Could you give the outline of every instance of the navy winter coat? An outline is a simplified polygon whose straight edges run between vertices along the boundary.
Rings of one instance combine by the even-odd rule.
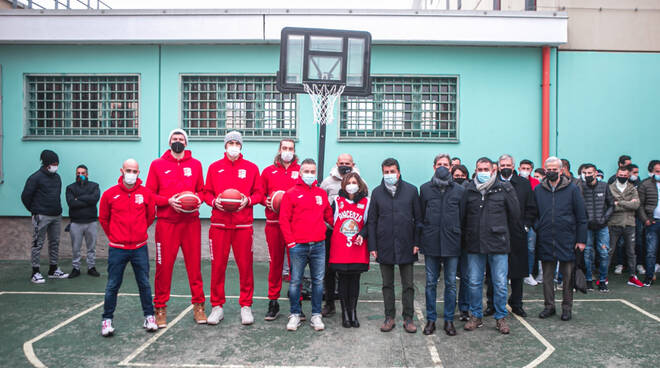
[[[42,167],[27,179],[21,197],[22,202],[27,210],[33,215],[37,214],[51,216],[57,216],[61,215],[62,211],[60,196],[61,196],[61,181],[60,176],[56,173],[49,173],[46,167]]]
[[[463,186],[450,181],[448,186],[444,188],[437,186],[430,181],[420,186],[420,197],[422,218],[420,247],[424,255],[440,257],[445,257],[460,256],[461,252],[461,219],[462,217],[461,200],[465,190]]]
[[[513,279],[525,278],[528,274],[528,255],[527,232],[525,227],[532,227],[537,216],[537,210],[535,198],[529,180],[514,173],[509,182],[514,187],[518,200],[521,215],[517,223],[509,223],[511,251],[509,257],[509,277]]]

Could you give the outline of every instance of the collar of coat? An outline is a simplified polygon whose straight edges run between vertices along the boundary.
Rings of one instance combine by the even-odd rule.
[[[563,189],[567,187],[571,184],[572,179],[569,178],[561,174],[559,182],[556,188],[555,187],[555,191],[558,191]],[[552,187],[547,178],[544,178],[542,182],[541,183],[542,188],[550,192],[553,192]]]

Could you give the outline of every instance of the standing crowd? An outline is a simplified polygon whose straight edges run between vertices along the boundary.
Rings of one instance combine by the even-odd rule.
[[[140,178],[140,164],[131,158],[123,162],[117,184],[101,194],[97,183],[90,181],[86,165],[76,167],[76,181],[65,189],[71,223],[64,229],[70,233],[73,250],[73,269],[67,275],[57,266],[61,220],[59,161],[57,154],[45,149],[41,155],[42,167],[28,178],[21,199],[33,218],[32,283],[44,283],[39,257],[45,240],[48,236],[49,264],[48,278],[71,278],[80,276],[82,244],[85,240],[87,273],[98,278],[94,252],[99,222],[109,241],[107,282],[101,332],[104,337],[114,334],[113,317],[125,268],[129,262],[134,270],[144,316],[144,328],[150,332],[166,326],[173,267],[180,248],[187,271],[195,322],[216,326],[224,317],[226,270],[231,249],[239,272],[241,323],[253,324],[253,206],[265,205],[266,220],[265,233],[270,259],[266,321],[277,320],[285,259],[290,267],[288,294],[290,309],[286,330],[295,331],[306,320],[301,301],[303,276],[308,266],[311,280],[311,328],[324,330],[323,318],[336,314],[335,298],[338,291],[343,328],[360,328],[357,312],[361,274],[369,270],[370,256],[378,263],[381,275],[385,318],[380,330],[386,333],[396,327],[395,268],[400,275],[403,327],[407,333],[415,333],[413,265],[423,253],[426,278],[426,323],[422,333],[429,335],[436,331],[438,274],[444,272],[444,332],[451,337],[457,334],[454,319],[456,308],[467,332],[483,326],[483,317],[493,315],[499,332],[509,334],[507,303],[515,315],[528,316],[523,307],[523,285],[543,284],[544,306],[539,318],[555,316],[555,290],[562,290],[561,320],[571,320],[576,260],[584,259],[587,289],[594,290],[593,279],[600,292],[608,292],[608,273],[612,264],[615,274],[628,273],[627,284],[636,287],[652,286],[657,270],[657,251],[660,234],[660,160],[648,163],[649,177],[641,181],[638,168],[626,154],[619,158],[617,173],[606,181],[594,164],[582,164],[574,177],[568,161],[549,156],[539,169],[529,160],[518,161],[505,153],[496,161],[484,157],[477,159],[472,176],[460,159],[443,153],[434,158],[431,179],[419,188],[405,181],[398,160],[389,157],[381,163],[382,181],[370,191],[350,154],[340,154],[328,177],[319,185],[315,160],[297,160],[294,140],[282,139],[272,164],[262,171],[245,157],[241,133],[232,130],[224,137],[225,156],[208,167],[204,181],[202,165],[188,149],[187,132],[177,128],[169,134],[169,149],[151,164],[144,186]],[[208,237],[211,257],[210,313],[207,318],[201,271],[201,225],[198,210],[204,203],[212,208]],[[149,277],[148,228],[155,220],[156,266],[153,299]],[[483,308],[484,283],[488,301]]]

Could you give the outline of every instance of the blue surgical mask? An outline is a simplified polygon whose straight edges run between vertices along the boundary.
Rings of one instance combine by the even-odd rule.
[[[654,177],[656,181],[660,181],[660,175],[656,174],[654,174]]]
[[[484,183],[490,180],[491,176],[491,173],[489,172],[478,172],[477,175],[477,179],[480,183]]]
[[[316,176],[313,174],[307,173],[303,173],[301,179],[302,177],[303,182],[309,186],[313,186],[312,185],[316,179]]]
[[[389,185],[395,185],[397,182],[398,181],[397,174],[393,173],[391,174],[384,174],[383,177],[384,182]]]

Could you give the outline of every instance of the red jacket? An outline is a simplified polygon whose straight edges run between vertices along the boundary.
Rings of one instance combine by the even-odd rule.
[[[141,185],[142,181],[138,178],[135,185],[130,189],[126,188],[123,182],[123,176],[121,176],[117,184],[104,192],[100,200],[99,221],[109,240],[109,246],[122,249],[136,249],[145,245],[148,239],[147,228],[155,221],[155,204],[150,190]]]
[[[266,206],[266,199],[275,192],[281,190],[286,191],[295,186],[296,180],[299,174],[300,166],[297,161],[293,161],[287,169],[279,162],[273,165],[266,167],[262,172],[261,176],[264,189],[264,197],[261,203],[264,206]],[[275,223],[280,221],[278,219],[279,215],[267,207],[266,207],[265,212],[267,220],[267,223]]]
[[[532,188],[533,191],[534,189],[540,182],[535,178],[531,175],[528,178],[529,181]]]
[[[225,152],[225,157],[211,164],[208,169],[204,191],[205,194],[204,199],[207,204],[212,207],[211,226],[215,226],[228,229],[243,228],[248,228],[252,226],[253,220],[253,205],[261,203],[263,196],[263,189],[258,167],[250,161],[245,160],[241,154],[237,160],[232,162],[227,157]],[[223,212],[214,207],[214,200],[225,190],[231,188],[237,190],[249,198],[249,203],[245,208],[237,212]]]
[[[191,220],[199,217],[199,212],[187,213],[180,213],[175,211],[169,204],[168,200],[174,195],[185,191],[189,191],[193,192],[202,199],[204,186],[202,165],[199,161],[193,158],[191,152],[186,150],[182,159],[178,160],[173,157],[169,149],[159,158],[153,161],[150,167],[147,179],[146,186],[153,194],[157,210],[157,219],[172,223]]]
[[[281,230],[288,247],[293,247],[299,243],[319,242],[325,239],[326,235],[327,224],[333,224],[333,214],[327,198],[327,193],[314,182],[311,187],[304,183],[301,178],[297,178],[295,186],[287,191],[283,197],[280,207],[279,221]]]

